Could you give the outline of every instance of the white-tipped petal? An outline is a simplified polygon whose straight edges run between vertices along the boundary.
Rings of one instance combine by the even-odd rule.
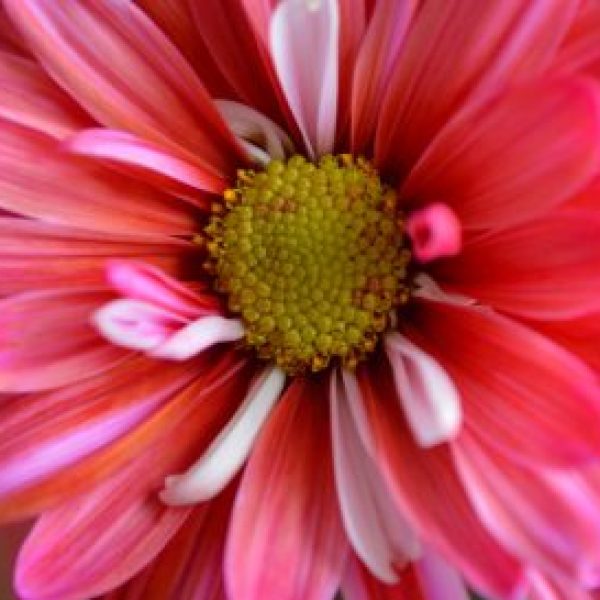
[[[274,12],[271,20],[270,35],[271,53],[277,74],[289,105],[304,139],[307,151],[311,158],[333,151],[337,116],[338,96],[339,39],[340,20],[338,0],[281,0]]]
[[[358,555],[373,574],[382,581],[393,585],[398,579],[398,569],[420,555],[420,545],[414,533],[390,498],[390,494],[375,464],[363,445],[351,406],[355,402],[362,402],[362,398],[354,398],[360,391],[353,374],[344,371],[343,378],[336,373],[332,376],[330,399],[332,436],[335,478],[343,521],[349,539]]]
[[[230,421],[199,460],[183,474],[168,477],[165,482],[165,489],[159,494],[164,503],[175,506],[192,504],[208,500],[222,491],[243,465],[261,428],[279,397],[285,384],[286,374],[277,367],[269,367],[253,382],[245,399]]]
[[[285,159],[287,153],[293,152],[293,143],[285,131],[270,119],[261,113],[250,107],[234,101],[226,100],[216,100],[215,103],[222,116],[232,131],[240,140],[253,159],[257,160],[263,164],[271,159]]]
[[[436,360],[399,333],[389,333],[385,339],[385,348],[392,367],[396,388],[409,425],[417,442],[424,447],[430,447],[453,438],[458,432],[461,424],[462,416],[460,397],[457,389],[448,374]]]
[[[152,351],[167,339],[170,334],[168,324],[177,323],[179,317],[171,312],[141,300],[119,299],[107,303],[98,310],[92,317],[92,322],[101,335],[113,344],[138,351]]]
[[[236,319],[229,319],[218,316],[207,316],[196,320],[181,328],[162,343],[151,351],[152,356],[159,358],[181,361],[186,360],[198,354],[211,346],[219,343],[235,341],[242,338],[244,334],[244,330],[242,322]]]

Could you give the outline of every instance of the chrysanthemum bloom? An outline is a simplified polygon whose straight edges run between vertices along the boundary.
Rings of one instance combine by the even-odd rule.
[[[15,588],[25,600],[73,600],[94,597],[170,600],[331,600],[340,589],[347,600],[465,600],[468,587],[494,599],[589,599],[600,582],[600,403],[598,339],[600,304],[600,87],[600,9],[598,3],[561,0],[4,0],[0,44],[0,230],[0,518],[10,521],[41,515],[19,554]]]

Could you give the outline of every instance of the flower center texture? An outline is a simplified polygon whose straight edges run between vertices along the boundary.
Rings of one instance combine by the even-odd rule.
[[[245,326],[245,344],[254,348],[260,358],[273,361],[289,374],[322,370],[334,359],[351,368],[375,349],[379,335],[390,326],[391,311],[408,300],[407,268],[410,258],[394,191],[382,184],[376,171],[366,160],[345,155],[338,156],[326,155],[315,164],[297,155],[286,161],[272,160],[261,173],[250,170],[239,171],[236,188],[227,190],[205,230],[210,258],[206,266],[215,277],[217,290],[227,295],[229,311],[240,316]]]

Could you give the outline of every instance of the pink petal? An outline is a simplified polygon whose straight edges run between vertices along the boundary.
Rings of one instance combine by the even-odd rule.
[[[529,577],[531,583],[530,596],[531,600],[597,600],[597,593],[593,590],[586,590],[575,582],[562,580],[553,580],[534,570],[531,570]]]
[[[71,227],[48,224],[43,222],[20,218],[0,218],[0,294],[6,295],[38,289],[72,288],[74,280],[79,286],[98,287],[105,283],[105,265],[107,260],[117,257],[146,261],[172,275],[180,274],[184,262],[198,251],[196,246],[186,241],[171,237],[150,234],[120,235],[101,233]]]
[[[385,479],[392,500],[407,518],[423,543],[444,555],[451,564],[462,573],[469,584],[489,596],[516,600],[521,597],[523,581],[520,565],[513,557],[506,553],[481,523],[471,506],[455,470],[447,445],[440,445],[425,452],[413,440],[407,428],[396,399],[392,377],[386,363],[370,364],[369,369],[358,371],[366,416],[372,433],[374,458]]]
[[[237,341],[244,337],[245,332],[243,324],[240,320],[226,318],[216,315],[202,317],[182,327],[163,340],[155,347],[150,350],[151,355],[158,358],[180,361],[187,360],[216,344]]]
[[[34,391],[54,388],[73,383],[110,369],[125,357],[126,353],[105,343],[89,324],[89,316],[109,298],[108,293],[92,290],[68,290],[25,293],[0,301],[0,390],[4,392]]]
[[[465,425],[474,429],[492,443],[519,460],[557,466],[570,466],[595,459],[600,447],[600,432],[588,424],[597,420],[600,408],[599,390],[596,375],[584,363],[549,339],[518,323],[487,309],[431,302],[427,302],[420,311],[415,311],[413,321],[415,329],[410,335],[413,341],[437,358],[451,376],[461,394]]]
[[[336,0],[283,0],[274,12],[271,23],[270,40],[272,57],[283,90],[302,135],[308,153],[312,158],[333,151],[337,111],[338,74],[339,8]]]
[[[587,485],[576,476],[520,467],[477,440],[476,436],[464,435],[452,446],[459,470],[476,510],[490,531],[512,552],[521,557],[524,561],[555,575],[575,579],[588,588],[600,585],[600,489]]]
[[[227,186],[227,181],[208,170],[179,157],[157,144],[128,133],[107,129],[100,128],[84,130],[66,140],[63,147],[71,153],[103,161],[145,181],[152,181],[168,190],[189,195],[195,191],[205,191],[217,194],[223,193]],[[202,207],[207,208],[207,201],[198,199],[197,203]]]
[[[250,107],[239,103],[227,100],[216,100],[215,103],[225,121],[234,133],[243,140],[251,141],[256,139],[265,140],[262,144],[271,159],[277,159],[282,160],[286,158],[286,154],[293,152],[293,145],[291,140],[284,130],[267,117]]]
[[[80,160],[62,152],[55,140],[41,133],[0,120],[0,208],[50,223],[84,228],[111,233],[148,234],[169,234],[182,235],[194,232],[197,228],[191,208],[178,200],[170,198],[147,186],[95,165],[82,165]]]
[[[389,333],[385,339],[385,349],[391,364],[398,397],[402,405],[409,425],[418,444],[424,447],[430,447],[451,439],[458,434],[462,420],[461,402],[459,393],[450,377],[436,360],[411,342],[408,338],[398,333]]]
[[[599,135],[599,88],[589,80],[565,80],[530,84],[501,95],[471,111],[448,125],[435,140],[402,187],[401,194],[404,198],[415,199],[421,205],[442,200],[454,210],[466,230],[482,228],[503,228],[516,225],[543,214],[567,199],[585,185],[597,171],[600,160]]]
[[[375,4],[374,11],[361,45],[354,70],[352,85],[352,147],[354,152],[360,152],[372,144],[380,108],[392,71],[404,42],[407,31],[418,5],[418,0],[409,0],[401,2],[394,0],[381,0]]]
[[[106,273],[107,279],[111,286],[122,295],[127,298],[143,301],[177,314],[186,321],[218,312],[218,301],[211,295],[196,293],[159,269],[145,263],[121,260],[112,260],[106,264]]]
[[[107,303],[94,313],[92,320],[99,333],[108,341],[118,346],[132,350],[149,352],[155,350],[177,331],[187,323],[176,314],[140,300],[118,299]]]
[[[500,310],[535,319],[570,319],[600,310],[600,248],[597,243],[600,226],[600,217],[597,212],[588,210],[556,211],[549,216],[521,226],[479,238],[466,245],[462,255],[442,266],[439,273],[458,290]]]
[[[397,583],[400,567],[420,555],[420,546],[408,523],[390,500],[389,492],[372,460],[367,453],[358,434],[348,400],[350,394],[360,394],[353,375],[345,372],[342,377],[336,373],[332,375],[330,396],[334,469],[342,516],[347,535],[357,554],[377,578],[388,584]],[[345,386],[345,380],[353,380],[353,385]]]
[[[431,549],[427,548],[424,553],[423,558],[416,562],[414,568],[424,596],[425,600],[469,600],[471,596],[459,573],[439,555]]]
[[[238,472],[246,460],[260,430],[280,396],[286,381],[286,375],[276,367],[267,367],[255,380],[244,401],[233,416],[231,420],[198,461],[183,474],[170,476],[166,479],[165,488],[160,495],[162,501],[173,506],[192,504],[208,500],[222,491]]]
[[[85,114],[46,74],[36,63],[28,59],[5,52],[0,52],[0,117],[7,120],[42,132],[57,139],[61,139],[82,128],[89,126],[91,120]]]
[[[442,203],[434,203],[410,214],[407,221],[406,229],[412,243],[412,251],[417,260],[423,263],[446,257],[453,256],[459,253],[462,245],[461,224],[452,210],[446,205]]]
[[[512,81],[532,79],[547,66],[574,16],[578,0],[509,0],[489,3],[476,0],[438,0],[423,3],[411,27],[402,51],[395,65],[380,113],[375,149],[376,163],[399,176],[406,175],[442,127],[464,106],[478,102]]]
[[[203,165],[209,165],[222,174],[232,173],[237,160],[241,159],[240,149],[220,118],[205,89],[191,68],[173,45],[145,14],[131,2],[105,2],[101,0],[90,0],[84,3],[72,0],[57,3],[52,0],[6,0],[5,5],[11,17],[43,64],[56,80],[102,124],[115,129],[122,129],[152,141],[195,154]],[[135,73],[135,85],[131,85],[131,75]]]
[[[346,557],[347,548],[336,502],[330,446],[326,392],[320,383],[300,378],[293,382],[261,432],[245,471],[235,503],[226,547],[225,574],[228,593],[237,600],[261,600],[268,597],[283,600],[331,600],[339,584]]]
[[[135,495],[131,491],[131,478],[135,470],[131,467],[125,469],[117,476],[96,489],[64,506],[44,514],[35,526],[20,552],[15,575],[17,592],[23,597],[39,600],[61,599],[72,600],[96,596],[108,591],[134,575],[158,554],[183,524],[188,514],[188,510],[168,508],[139,491]]]

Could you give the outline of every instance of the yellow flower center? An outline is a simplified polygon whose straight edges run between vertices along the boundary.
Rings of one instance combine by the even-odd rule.
[[[211,256],[208,267],[215,275],[217,289],[227,295],[229,309],[240,316],[245,326],[245,343],[256,349],[258,357],[273,361],[290,374],[320,370],[336,359],[351,368],[375,348],[379,334],[388,328],[391,310],[408,300],[406,269],[410,258],[397,210],[395,192],[382,184],[375,169],[366,161],[345,155],[335,157],[327,154],[316,165],[296,155],[285,162],[274,159],[263,172],[240,171],[236,188],[225,192],[223,205],[218,207],[205,231]]]

